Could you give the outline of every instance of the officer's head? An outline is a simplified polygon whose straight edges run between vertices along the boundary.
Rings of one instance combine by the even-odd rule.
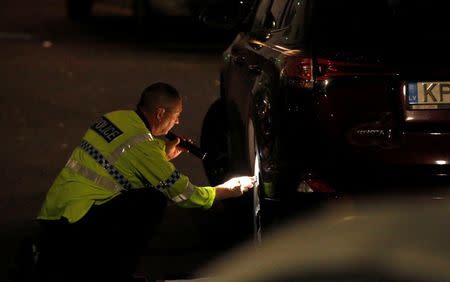
[[[148,120],[153,135],[158,136],[167,134],[167,132],[171,130],[173,126],[179,123],[179,117],[182,111],[182,100],[177,90],[169,84],[158,82],[149,86],[142,92],[138,107],[144,114]]]

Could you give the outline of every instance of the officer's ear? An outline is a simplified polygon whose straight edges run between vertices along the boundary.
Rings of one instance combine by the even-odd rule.
[[[156,110],[156,115],[157,121],[162,121],[163,118],[166,110],[164,110],[166,109],[162,107],[158,107]]]

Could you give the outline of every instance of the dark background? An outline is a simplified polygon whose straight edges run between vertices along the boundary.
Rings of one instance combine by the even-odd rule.
[[[164,19],[138,27],[133,20],[129,10],[100,4],[94,6],[93,17],[82,23],[71,22],[66,18],[63,0],[2,0],[0,12],[0,88],[2,146],[0,148],[2,185],[0,191],[0,258],[1,272],[0,281],[5,281],[20,241],[33,232],[35,218],[40,208],[48,188],[87,128],[96,118],[106,112],[119,109],[133,109],[142,90],[148,85],[157,81],[163,81],[173,84],[184,97],[184,109],[180,125],[173,130],[177,133],[199,141],[202,121],[207,109],[219,95],[219,71],[222,52],[233,37],[229,34],[203,29],[189,20],[176,18]],[[160,233],[151,243],[147,255],[142,257],[140,271],[157,275],[188,273],[221,252],[214,237],[220,231],[220,218],[223,209],[219,204],[208,211],[182,209],[170,206]],[[193,183],[200,185],[208,185],[201,162],[193,156],[185,155],[174,161],[179,170],[188,175]]]

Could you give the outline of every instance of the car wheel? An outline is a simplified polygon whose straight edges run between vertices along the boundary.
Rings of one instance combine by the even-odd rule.
[[[93,4],[93,0],[66,0],[66,10],[68,18],[75,21],[87,19],[90,16]]]
[[[253,190],[253,207],[252,211],[253,225],[253,229],[254,241],[257,245],[261,243],[262,236],[261,213],[261,207],[260,203],[259,190],[262,184],[262,180],[260,168],[260,161],[258,147],[254,129],[253,121],[249,118],[248,125],[248,150],[250,166],[251,170],[255,173],[253,174],[256,178],[256,182],[255,186]]]
[[[228,153],[228,139],[229,139],[226,120],[225,118],[226,114],[225,106],[223,100],[219,99],[211,105],[204,119],[201,134],[201,142],[200,142],[202,150],[208,154],[203,161],[205,173],[211,185],[215,186],[225,181],[230,169],[230,157]]]

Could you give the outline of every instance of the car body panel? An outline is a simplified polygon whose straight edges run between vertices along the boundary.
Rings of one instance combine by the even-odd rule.
[[[306,178],[318,178],[328,182],[337,191],[366,192],[376,190],[383,191],[398,186],[416,186],[418,176],[423,176],[423,189],[427,189],[426,179],[436,177],[441,184],[449,181],[450,142],[450,110],[446,108],[434,109],[425,108],[415,109],[409,104],[408,85],[420,85],[427,83],[425,87],[434,87],[433,98],[429,92],[428,99],[447,97],[449,91],[450,73],[449,55],[440,44],[429,46],[430,41],[422,40],[419,35],[404,26],[401,20],[413,21],[412,15],[420,14],[418,2],[394,1],[348,1],[352,8],[324,0],[308,1],[273,1],[280,6],[275,9],[267,8],[273,14],[268,28],[262,30],[252,27],[250,31],[239,35],[224,54],[224,58],[245,58],[245,68],[226,61],[222,70],[222,96],[237,108],[233,113],[238,116],[230,126],[240,128],[240,144],[246,145],[248,120],[252,120],[258,146],[263,182],[275,192],[270,195],[262,191],[260,196],[268,198],[289,198],[292,193],[296,193],[299,183]],[[304,5],[301,11],[302,29],[289,24],[289,20],[297,20],[297,14],[290,16],[290,9],[295,9],[294,5]],[[359,33],[356,19],[367,25],[367,33],[355,38]],[[346,33],[339,30],[339,24],[332,25],[342,18],[347,28],[354,28]],[[320,1],[325,4],[325,12],[334,16],[330,18],[317,15],[320,9]],[[446,29],[440,26],[435,30],[430,30],[430,35],[442,34]],[[402,175],[403,185],[391,184],[398,180],[387,177]],[[394,20],[380,20],[392,12]],[[357,11],[364,11],[369,17],[360,16]],[[433,16],[424,16],[427,20],[434,21]],[[249,158],[243,157],[239,161],[249,162]],[[256,12],[255,25],[261,9]],[[284,11],[278,21],[276,14]],[[245,148],[240,154],[246,155]]]

